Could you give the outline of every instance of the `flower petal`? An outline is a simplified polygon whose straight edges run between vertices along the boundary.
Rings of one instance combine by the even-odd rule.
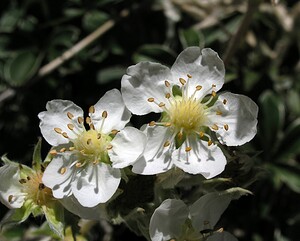
[[[162,241],[169,240],[173,238],[178,238],[181,234],[183,225],[188,217],[188,209],[184,202],[180,200],[172,199],[168,199],[163,201],[161,205],[155,210],[151,218],[150,223],[149,230],[150,236],[152,241]]]
[[[121,174],[119,169],[114,169],[109,165],[102,163],[97,164],[89,164],[76,174],[76,180],[72,184],[72,191],[75,197],[82,206],[87,207],[94,207],[100,203],[104,203],[108,201],[113,195],[117,189],[119,185],[121,178]]]
[[[82,109],[71,101],[65,100],[54,100],[47,102],[46,107],[47,111],[44,111],[38,114],[40,120],[40,128],[43,136],[50,145],[55,146],[61,144],[65,144],[69,142],[69,139],[58,133],[53,129],[58,127],[61,131],[66,133],[68,137],[72,139],[76,137],[75,133],[69,129],[67,125],[70,124],[74,125],[75,129],[79,132],[83,131],[83,126],[77,123],[78,117],[83,117],[83,113]],[[72,121],[67,114],[68,112],[72,114]]]
[[[220,95],[217,102],[212,109],[211,113],[208,117],[212,123],[215,123],[223,125],[228,125],[228,129],[226,132],[225,128],[219,128],[216,132],[218,138],[221,143],[230,146],[235,146],[242,145],[251,140],[255,135],[257,131],[257,124],[258,106],[249,98],[247,96],[230,93],[229,92]],[[223,115],[216,115],[214,111],[221,111]],[[222,104],[224,100],[226,100],[226,104]]]
[[[97,130],[101,129],[102,124],[103,120],[104,122],[101,132],[108,133],[114,129],[119,130],[123,129],[125,125],[130,121],[131,115],[129,111],[125,106],[120,92],[116,89],[112,89],[104,94],[104,96],[94,105],[95,111],[94,113],[90,113],[90,116],[94,125]],[[107,111],[107,116],[104,121],[102,116],[104,111]]]
[[[72,166],[71,166],[74,161],[76,161],[76,155],[70,155],[70,153],[63,153],[55,156],[47,167],[43,175],[42,181],[47,187],[51,188],[53,192],[53,196],[56,198],[64,198],[72,194],[71,188],[71,184],[74,180],[74,176],[76,171],[77,171],[76,167]]]
[[[131,127],[126,127],[118,133],[111,142],[111,144],[113,147],[108,153],[109,157],[112,162],[112,166],[115,168],[123,168],[130,165],[136,161],[138,157],[142,154],[145,148],[147,139],[146,135],[138,129]]]
[[[173,152],[172,158],[175,165],[180,168],[184,171],[188,173],[195,174],[202,174],[206,178],[210,178],[214,177],[219,174],[224,170],[226,163],[226,159],[223,153],[219,147],[215,145],[208,146],[207,142],[199,140],[195,137],[189,137],[178,149]],[[192,150],[185,151],[190,148]]]
[[[188,82],[188,91],[189,95],[193,94],[196,88],[196,86],[201,85],[202,89],[196,93],[195,98],[202,98],[206,95],[212,92],[213,89],[216,93],[222,87],[224,83],[225,69],[223,61],[221,60],[216,52],[209,48],[202,49],[202,50],[198,47],[189,47],[180,53],[172,67],[171,71],[173,78],[177,79],[182,78],[187,80],[187,75],[192,75]]]
[[[90,208],[92,207],[85,207],[81,205],[73,195],[66,197],[61,200],[60,201],[67,210],[80,217],[81,218],[85,219],[94,220],[106,219],[107,217],[106,209],[105,208],[105,204],[98,204],[97,206]]]
[[[0,168],[0,201],[9,208],[19,208],[23,206],[25,196],[22,196],[22,186],[19,181],[20,177],[19,168],[17,164],[15,165],[11,164],[7,164],[1,167]],[[9,201],[11,194],[13,198]]]
[[[207,241],[238,241],[238,239],[228,232],[224,231],[222,232],[216,232],[207,238]]]
[[[166,172],[173,167],[173,163],[171,161],[171,154],[173,150],[172,145],[164,149],[164,144],[168,139],[169,141],[172,134],[167,127],[160,126],[148,127],[144,130],[147,136],[147,142],[144,153],[133,165],[132,171],[137,174],[150,175]]]
[[[138,115],[143,115],[148,113],[153,112],[159,113],[163,111],[158,105],[153,102],[149,102],[147,98],[153,98],[158,103],[163,102],[168,103],[165,94],[171,91],[165,86],[165,80],[168,80],[171,84],[172,80],[169,68],[160,64],[156,63],[148,62],[142,62],[130,67],[127,70],[127,74],[122,77],[121,85],[122,85],[121,89],[125,104],[132,113]]]

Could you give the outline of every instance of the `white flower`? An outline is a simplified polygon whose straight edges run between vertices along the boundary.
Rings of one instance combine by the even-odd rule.
[[[212,178],[224,170],[226,163],[225,157],[221,150],[215,143],[214,135],[223,144],[230,146],[241,145],[251,140],[256,133],[258,107],[251,99],[245,96],[227,92],[219,95],[216,93],[224,83],[225,70],[223,62],[213,50],[209,49],[201,50],[197,47],[189,47],[180,54],[171,69],[158,63],[142,62],[128,68],[127,73],[122,79],[122,93],[125,104],[132,113],[138,115],[143,115],[151,112],[162,113],[161,119],[157,122],[153,121],[144,130],[148,137],[148,141],[144,154],[133,166],[133,172],[143,174],[155,174],[165,172],[173,167],[174,165],[191,174],[201,174],[207,178]]]
[[[85,207],[94,207],[100,203],[104,203],[110,199],[117,189],[121,179],[121,174],[119,169],[130,165],[140,156],[144,149],[146,141],[145,135],[138,130],[132,127],[125,127],[131,116],[124,104],[120,93],[117,89],[109,91],[93,106],[89,107],[89,115],[84,121],[82,109],[70,101],[64,100],[54,100],[47,103],[46,107],[47,111],[42,112],[38,115],[41,121],[40,128],[43,136],[49,143],[55,147],[51,152],[55,156],[46,169],[43,178],[44,184],[52,189],[54,197],[59,198],[69,197],[73,194],[80,204]],[[89,130],[85,128],[85,122],[89,126]]]
[[[169,240],[180,241],[189,240],[200,241],[204,240],[211,241],[236,241],[237,239],[229,233],[223,230],[223,228],[216,229],[214,228],[222,214],[226,209],[231,201],[232,199],[237,199],[241,196],[249,193],[248,191],[238,188],[232,188],[220,193],[215,192],[206,194],[200,198],[190,206],[187,206],[183,201],[175,199],[168,199],[162,202],[162,203],[154,212],[150,221],[149,232],[152,241],[164,241]]]

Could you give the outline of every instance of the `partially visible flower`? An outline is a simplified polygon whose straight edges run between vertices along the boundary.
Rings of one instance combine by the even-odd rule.
[[[188,207],[182,200],[172,199],[168,199],[162,202],[160,206],[155,210],[150,221],[149,232],[152,241],[168,241],[166,240],[181,241],[189,240],[198,241],[217,241],[221,240],[226,241],[236,241],[237,239],[229,233],[223,230],[223,228],[215,229],[215,226],[222,214],[226,209],[231,201],[231,200],[238,199],[240,196],[251,193],[249,191],[239,188],[233,188],[219,193],[215,192],[206,194],[200,198],[194,203]]]
[[[40,126],[43,137],[54,147],[50,153],[53,154],[53,159],[46,169],[43,178],[45,185],[51,188],[55,197],[60,199],[73,195],[83,207],[94,207],[100,203],[105,203],[111,198],[118,188],[121,178],[121,173],[119,169],[130,165],[140,156],[144,149],[146,142],[146,138],[144,134],[138,130],[132,127],[124,127],[129,121],[131,114],[125,106],[119,91],[115,89],[109,91],[93,106],[89,107],[89,115],[84,119],[83,113],[82,109],[69,100],[53,100],[47,103],[46,107],[47,111],[42,112],[37,116],[41,119]]]
[[[155,174],[165,172],[173,167],[174,165],[191,174],[200,174],[209,179],[219,174],[225,169],[226,159],[222,151],[216,144],[215,136],[220,143],[230,146],[241,145],[251,140],[256,133],[258,107],[251,99],[245,96],[227,92],[217,95],[217,91],[223,86],[225,71],[223,62],[212,49],[201,49],[197,47],[189,47],[180,54],[171,69],[158,63],[142,62],[128,68],[127,73],[122,79],[122,92],[125,104],[133,114],[142,115],[152,112],[162,113],[160,120],[151,122],[144,130],[148,138],[147,144],[144,154],[133,166],[133,172],[141,174]]]
[[[49,225],[52,230],[61,237],[63,237],[64,224],[63,221],[63,206],[53,197],[51,189],[45,186],[42,180],[44,168],[37,158],[33,162],[33,169],[25,165],[10,161],[5,157],[2,158],[4,165],[0,169],[0,201],[11,210],[3,219],[0,224],[2,226],[12,223],[19,223],[25,221],[31,213],[35,216],[40,215],[45,215]],[[38,143],[36,149],[40,147],[40,143]]]

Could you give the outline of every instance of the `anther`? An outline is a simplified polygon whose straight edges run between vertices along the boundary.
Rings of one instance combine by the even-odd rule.
[[[13,195],[9,195],[8,200],[9,203],[11,203],[13,198]]]
[[[170,85],[169,81],[165,80],[165,85],[166,87],[170,87]]]
[[[220,111],[216,111],[216,115],[222,115],[222,112]]]
[[[59,152],[65,152],[66,150],[66,148],[61,148]]]
[[[208,146],[211,146],[213,143],[210,139],[208,142]]]
[[[67,127],[71,130],[75,129],[74,128],[74,125],[72,124],[68,124]]]
[[[177,135],[180,141],[182,139],[183,135],[182,131],[181,133],[180,131]]]
[[[82,117],[78,117],[78,122],[79,124],[83,124],[84,120]]]
[[[98,160],[94,160],[93,163],[95,165],[99,163],[99,161]]]
[[[119,131],[115,129],[114,129],[110,132],[114,135],[116,135]]]
[[[227,104],[227,100],[225,98],[223,101],[224,106],[225,105]]]
[[[212,96],[215,97],[216,96],[216,92],[214,91],[212,91]]]
[[[31,180],[31,179],[28,175],[26,179],[29,181]]]
[[[183,85],[186,83],[186,80],[182,78],[179,78],[180,83]]]
[[[66,132],[64,132],[62,133],[63,137],[68,138],[69,138]]]
[[[101,138],[101,134],[99,132],[97,135],[97,139],[100,139]]]
[[[192,150],[192,148],[188,146],[185,148],[186,153],[187,152],[188,152]]]
[[[26,179],[21,179],[20,178],[19,183],[23,184],[27,182]]]
[[[188,74],[187,75],[188,78],[192,78],[192,75]]]
[[[213,124],[211,128],[216,131],[219,129],[217,125],[215,123],[214,126]]]
[[[204,137],[204,133],[203,132],[199,132],[199,135],[201,138]]]
[[[151,98],[146,99],[149,101],[147,102],[154,102],[154,98],[151,97]]]
[[[212,87],[215,88],[217,86],[214,84],[212,84]]]
[[[67,115],[69,119],[72,119],[74,116],[72,113],[68,112],[67,111]]]
[[[163,146],[166,147],[168,147],[170,145],[170,141],[166,141]]]
[[[52,155],[56,155],[57,153],[58,152],[54,149],[52,149],[52,151],[51,149],[49,153]]]
[[[227,132],[229,128],[228,124],[224,124],[224,128]]]
[[[40,183],[38,188],[40,189],[38,190],[43,190],[45,187],[46,186],[42,183]]]
[[[172,125],[170,122],[168,122],[163,125],[166,127],[168,127]]]
[[[87,142],[88,145],[90,145],[92,141],[91,139],[88,139]]]
[[[112,149],[114,147],[110,144],[105,148],[108,150]]]
[[[62,174],[63,175],[66,171],[66,167],[62,167],[60,170],[60,174]]]
[[[165,98],[169,99],[171,96],[171,94],[170,93],[166,93]]]
[[[86,117],[86,122],[87,124],[91,124],[92,122],[90,117]]]
[[[160,107],[164,107],[166,105],[162,102],[160,102],[158,106]]]
[[[221,229],[220,227],[217,231],[216,229],[216,232],[221,233],[225,230],[221,227]]]
[[[89,123],[90,129],[95,130],[95,127],[93,123],[91,123],[90,125]]]
[[[196,88],[197,91],[199,91],[203,88],[202,87],[201,85],[197,85]]]
[[[74,151],[75,149],[75,147],[69,147],[69,151]]]
[[[62,129],[58,128],[54,128],[54,131],[59,134],[63,133],[62,132]]]
[[[149,124],[149,126],[155,126],[156,125],[155,121],[151,121]]]
[[[102,117],[105,118],[107,118],[108,114],[107,111],[103,111],[102,113]]]
[[[78,162],[74,165],[78,168],[79,168],[83,165],[79,162]]]
[[[89,111],[89,113],[95,113],[95,108],[92,104],[92,106],[90,106]]]

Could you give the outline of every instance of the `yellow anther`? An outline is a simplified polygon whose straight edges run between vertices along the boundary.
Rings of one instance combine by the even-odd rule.
[[[39,183],[38,189],[41,190],[43,190],[45,187],[46,186],[42,183]]]
[[[166,87],[170,87],[170,85],[169,81],[165,80],[165,85]]]
[[[9,195],[8,200],[9,203],[11,203],[13,198],[13,195]]]
[[[105,118],[107,118],[108,114],[107,111],[103,111],[102,113],[102,117]]]
[[[91,139],[88,139],[87,142],[88,145],[90,145],[92,141]]]
[[[214,126],[213,124],[211,128],[216,131],[219,129],[217,125],[215,123]]]
[[[208,146],[211,146],[213,143],[210,139],[208,142]]]
[[[216,115],[222,115],[222,112],[220,111],[216,111]]]
[[[20,179],[19,182],[21,184],[23,184],[27,182],[26,179]]]
[[[30,181],[32,179],[28,176],[27,175],[27,180]]]
[[[217,86],[214,84],[212,84],[212,87],[215,88]]]
[[[91,124],[91,122],[92,122],[90,117],[86,117],[86,122],[87,124]]]
[[[170,145],[170,141],[166,141],[163,146],[166,147],[168,147]]]
[[[185,148],[186,153],[187,152],[188,152],[192,150],[192,148],[188,146]]]
[[[204,137],[204,133],[203,132],[199,132],[199,135],[201,138]]]
[[[155,121],[151,121],[149,124],[149,126],[155,126],[156,125]]]
[[[66,148],[62,148],[58,151],[61,152],[65,152],[66,150]]]
[[[78,117],[78,122],[79,124],[83,124],[84,123],[84,119],[82,117]]]
[[[48,152],[52,155],[56,155],[57,153],[58,152],[54,149],[53,149]]]
[[[180,141],[182,139],[183,135],[182,131],[181,133],[180,131],[177,135],[177,136],[179,139]]]
[[[224,106],[226,103],[227,105],[227,100],[225,98],[223,101]]]
[[[165,98],[169,99],[171,96],[171,94],[170,93],[166,93]]]
[[[183,85],[186,83],[186,80],[182,78],[179,78],[180,83]]]
[[[168,122],[163,125],[167,127],[168,127],[172,125],[172,123]]]
[[[114,129],[110,132],[114,135],[116,135],[119,131],[115,129]]]
[[[78,162],[74,165],[78,168],[79,168],[83,165],[79,162]]]
[[[69,151],[74,151],[75,149],[75,147],[69,147]]]
[[[94,160],[93,163],[95,165],[99,163],[99,161],[98,160]]]
[[[192,78],[192,75],[188,74],[187,75],[188,78]]]
[[[228,124],[224,124],[224,128],[227,132],[229,128]]]
[[[72,119],[74,116],[72,113],[68,112],[67,111],[67,115],[69,119]]]
[[[165,105],[165,103],[161,102],[160,102],[158,106],[160,107],[164,107]]]
[[[71,130],[75,129],[74,128],[74,125],[72,124],[68,124],[67,127]]]
[[[69,138],[66,132],[63,132],[62,135],[63,137],[68,138]]]
[[[97,135],[97,139],[101,139],[101,134],[99,132]]]
[[[89,111],[89,113],[95,113],[95,108],[92,104],[92,106],[90,106]]]
[[[63,175],[66,171],[66,167],[62,167],[60,170],[60,174],[62,174]]]
[[[198,91],[202,89],[202,86],[201,85],[197,85],[196,88],[197,92]]]
[[[147,102],[154,102],[154,98],[151,97],[151,98],[146,99],[149,101]]]
[[[54,128],[54,131],[59,134],[63,133],[62,132],[62,129],[58,128]]]
[[[112,149],[114,147],[110,144],[105,148],[108,150]]]
[[[216,96],[216,92],[214,91],[212,91],[212,96],[215,97]]]
[[[91,123],[90,125],[89,123],[90,129],[95,130],[95,127],[93,123]]]
[[[221,233],[225,230],[221,227],[221,229],[220,227],[217,231],[216,229],[216,232]]]

